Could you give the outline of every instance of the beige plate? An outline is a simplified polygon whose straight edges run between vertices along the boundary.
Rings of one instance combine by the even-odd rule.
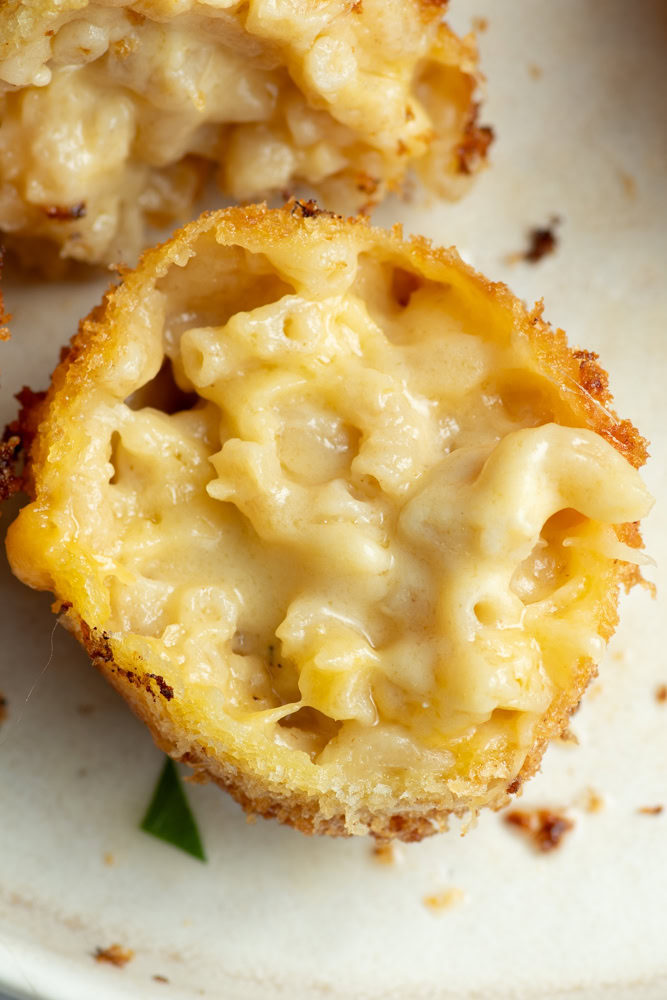
[[[190,794],[211,860],[205,866],[137,830],[162,762],[150,739],[61,629],[53,630],[46,597],[25,590],[2,570],[0,689],[9,699],[9,717],[0,730],[0,985],[22,996],[66,1000],[189,1000],[202,996],[228,1000],[337,998],[587,998],[661,1000],[667,995],[667,815],[640,815],[638,807],[667,804],[667,706],[654,699],[656,686],[667,681],[667,617],[661,592],[656,603],[639,590],[623,602],[623,624],[573,726],[581,744],[552,747],[540,776],[527,788],[523,803],[568,806],[577,823],[574,832],[550,855],[536,855],[492,813],[462,840],[456,831],[402,851],[402,861],[387,868],[372,858],[369,843],[312,840],[267,822],[248,827],[239,809],[214,787],[191,787]],[[453,13],[461,28],[472,13],[490,18],[481,42],[490,88],[485,114],[498,128],[492,166],[467,200],[451,209],[437,204],[389,205],[377,218],[458,246],[482,271],[506,280],[528,300],[545,295],[547,317],[568,329],[572,341],[600,351],[611,372],[621,414],[630,414],[653,443],[648,483],[660,500],[667,492],[664,440],[667,426],[667,127],[667,7],[663,0],[477,0],[471,8],[457,0]],[[64,341],[100,294],[100,281],[65,286],[7,285],[7,305],[15,315],[13,342],[1,350],[3,422],[13,414],[12,394],[25,383],[42,387]],[[507,259],[525,245],[526,229],[560,216],[557,253],[534,266]],[[647,546],[659,562],[658,585],[667,561],[664,515],[659,505],[646,527]],[[93,962],[93,949],[116,942],[133,949],[136,957],[122,969]],[[422,897],[451,888],[462,889],[463,900],[439,913],[427,909]],[[600,812],[587,812],[583,804],[589,787],[605,800]]]

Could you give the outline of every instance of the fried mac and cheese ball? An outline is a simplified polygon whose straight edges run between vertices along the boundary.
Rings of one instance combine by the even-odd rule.
[[[54,592],[67,622],[99,668],[150,728],[160,748],[226,788],[246,809],[310,832],[418,839],[446,827],[448,815],[500,804],[536,769],[548,741],[561,733],[595,670],[616,623],[618,587],[635,583],[642,558],[636,522],[652,505],[636,467],[645,461],[645,443],[629,422],[617,420],[595,355],[569,349],[562,331],[554,332],[501,285],[490,283],[448,251],[296,202],[282,209],[236,208],[205,215],[144,257],[82,325],[31,425],[39,424],[28,458],[27,484],[32,500],[10,528],[7,545],[13,571],[29,586]]]
[[[391,189],[399,189],[411,165],[439,195],[456,196],[484,158],[491,131],[475,125],[478,72],[474,39],[456,37],[443,22],[444,2],[429,0],[129,0],[6,0],[0,7],[0,228],[15,245],[35,251],[34,240],[55,244],[62,256],[92,263],[130,262],[145,243],[145,224],[186,216],[208,164],[216,165],[218,184],[231,197],[242,201],[304,184],[316,189],[329,208],[348,211],[374,205]]]

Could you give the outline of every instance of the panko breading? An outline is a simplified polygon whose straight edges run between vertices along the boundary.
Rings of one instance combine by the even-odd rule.
[[[144,257],[82,325],[30,425],[40,422],[29,452],[26,481],[32,500],[9,529],[7,547],[13,570],[28,585],[55,593],[56,606],[101,671],[147,724],[160,748],[226,788],[247,810],[316,833],[416,840],[446,827],[448,815],[502,805],[536,769],[548,741],[561,733],[595,670],[616,623],[618,587],[636,582],[643,555],[636,523],[652,502],[636,469],[647,457],[644,439],[611,411],[606,377],[589,352],[577,351],[502,286],[490,283],[463,263],[455,252],[326,213],[295,201],[279,211],[255,206],[206,214]]]
[[[36,257],[35,240],[53,243],[63,257],[94,263],[132,262],[145,242],[145,226],[186,216],[210,164],[216,167],[219,186],[234,199],[245,200],[306,185],[316,190],[330,208],[347,212],[368,208],[401,186],[410,166],[440,195],[458,196],[485,157],[492,132],[476,125],[477,56],[473,37],[457,38],[443,22],[444,3],[419,0],[182,0],[10,0],[0,6],[0,228],[25,255]]]

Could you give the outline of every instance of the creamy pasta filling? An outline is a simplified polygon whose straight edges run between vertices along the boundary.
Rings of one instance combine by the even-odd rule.
[[[185,215],[204,179],[207,164],[215,164],[221,189],[241,201],[303,184],[317,188],[328,206],[348,211],[374,202],[400,184],[409,163],[418,163],[440,193],[457,193],[468,167],[463,136],[473,113],[472,97],[476,84],[473,49],[449,33],[434,10],[427,18],[419,4],[396,0],[366,0],[357,7],[341,0],[323,4],[318,18],[311,4],[254,0],[249,3],[183,1],[177,7],[153,0],[129,4],[69,1],[52,6],[17,49],[4,38],[0,11],[0,228],[10,234],[44,237],[59,244],[63,256],[89,261],[132,260],[144,242],[144,225]],[[15,35],[21,27],[8,22],[3,29]]]
[[[111,635],[144,636],[188,690],[206,691],[211,705],[277,743],[305,752],[316,764],[380,761],[387,767],[431,766],[451,775],[466,774],[471,753],[528,749],[535,725],[582,658],[600,659],[604,644],[596,628],[599,603],[620,545],[612,525],[643,515],[649,502],[638,474],[612,446],[588,429],[560,425],[567,412],[551,382],[533,370],[525,344],[486,332],[482,317],[457,291],[362,254],[358,259],[325,242],[330,279],[315,290],[297,255],[278,244],[265,254],[209,245],[202,236],[201,252],[172,266],[133,318],[125,354],[116,361],[115,383],[128,390],[123,402],[105,390],[82,403],[91,441],[57,519],[71,550],[88,553],[109,597],[108,614],[94,623]]]

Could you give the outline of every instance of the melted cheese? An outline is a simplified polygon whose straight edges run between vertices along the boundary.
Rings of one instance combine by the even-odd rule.
[[[22,11],[12,2],[0,16],[0,228],[6,232],[55,240],[64,256],[95,262],[131,260],[144,242],[145,223],[185,215],[201,182],[204,160],[219,165],[219,185],[237,200],[280,191],[300,182],[316,187],[330,206],[348,210],[375,202],[400,184],[409,164],[417,163],[440,193],[454,194],[463,182],[457,151],[473,111],[472,95],[476,85],[474,51],[469,40],[460,41],[442,24],[437,11],[406,0],[366,0],[353,11],[348,0],[321,3],[254,0],[250,3],[148,0],[129,4],[102,0],[37,3]]]
[[[523,337],[488,313],[486,299],[455,280],[429,280],[372,246],[371,230],[350,228],[319,239],[273,238],[260,251],[220,246],[203,235],[196,251],[176,242],[127,313],[109,312],[112,353],[90,349],[91,374],[67,400],[67,424],[47,444],[49,459],[38,471],[36,499],[9,532],[13,568],[31,584],[52,589],[87,621],[117,640],[158,657],[167,682],[206,706],[207,718],[228,717],[260,739],[301,751],[320,766],[430,768],[465,788],[474,759],[478,780],[515,774],[533,739],[534,728],[581,661],[599,662],[604,646],[599,610],[615,586],[614,560],[628,555],[611,526],[643,517],[652,504],[638,473],[603,437],[576,422],[569,391],[561,398]],[[253,246],[253,226],[233,239]]]

